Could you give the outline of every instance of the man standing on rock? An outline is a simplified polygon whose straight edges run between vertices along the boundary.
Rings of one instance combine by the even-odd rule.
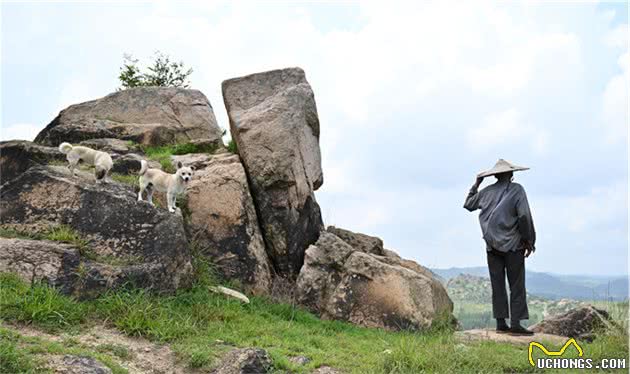
[[[521,326],[520,321],[529,318],[526,299],[524,259],[534,252],[536,235],[526,194],[523,186],[512,182],[513,171],[528,170],[529,168],[514,165],[500,158],[493,168],[478,175],[475,183],[471,188],[463,207],[470,211],[481,210],[479,219],[484,239],[487,245],[487,258],[492,288],[492,304],[494,317],[497,321],[496,332],[516,335],[534,335],[531,331]],[[495,175],[497,182],[479,191],[478,189],[484,177]],[[509,310],[505,282],[506,272],[510,288]],[[509,327],[505,321],[508,317],[512,320]]]

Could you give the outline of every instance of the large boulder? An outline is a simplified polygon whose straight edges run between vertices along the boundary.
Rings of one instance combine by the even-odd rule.
[[[231,132],[246,170],[257,209],[265,242],[276,271],[282,275],[295,278],[303,262],[304,252],[308,245],[315,242],[323,228],[320,209],[315,199],[314,191],[323,184],[319,143],[319,122],[313,93],[302,69],[292,68],[256,74],[224,81],[222,87],[224,100],[229,116]]]
[[[37,135],[35,142],[40,144],[56,146],[63,142],[77,143],[88,139],[113,138],[133,141],[146,145],[157,145],[187,141],[198,138],[207,138],[222,144],[221,140],[222,132],[218,125],[210,103],[203,93],[197,90],[169,87],[138,87],[115,92],[99,99],[73,105],[61,111],[58,116]]]
[[[45,164],[54,161],[65,161],[66,156],[59,151],[56,147],[49,147],[36,144],[29,141],[17,140],[0,142],[0,184],[12,179],[24,172],[29,168],[36,165]]]
[[[323,318],[341,320],[368,327],[376,327],[394,330],[427,328],[436,323],[451,322],[452,318],[453,305],[443,285],[417,264],[415,268],[407,262],[392,256],[381,256],[355,249],[336,235],[328,232],[322,232],[318,241],[307,249],[304,264],[297,280],[297,301]]]
[[[616,324],[612,321],[607,311],[595,307],[590,304],[585,306],[573,309],[563,314],[548,317],[535,325],[531,326],[531,330],[538,333],[543,333],[575,338],[588,341],[594,340],[596,331],[613,328],[617,328]]]
[[[69,284],[66,289],[76,291],[85,296],[96,295],[104,290],[128,284],[158,291],[169,291],[188,284],[192,273],[191,258],[187,243],[181,214],[172,214],[137,201],[132,187],[116,183],[95,184],[90,173],[81,172],[74,178],[66,167],[35,166],[0,187],[0,223],[4,229],[25,233],[43,235],[53,229],[70,228],[77,237],[79,257],[83,284]]]
[[[182,161],[186,165],[194,165],[197,169],[187,191],[187,209],[189,213],[187,228],[191,239],[203,255],[212,260],[217,269],[224,278],[239,281],[246,291],[255,294],[268,294],[271,281],[271,269],[258,223],[257,215],[249,189],[244,169],[237,155],[225,154],[212,156],[204,154],[192,154],[174,157],[175,162]]]

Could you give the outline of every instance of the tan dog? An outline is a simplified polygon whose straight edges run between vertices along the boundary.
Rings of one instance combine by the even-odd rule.
[[[141,160],[141,168],[139,172],[140,176],[139,183],[140,189],[138,193],[138,201],[143,201],[142,195],[145,190],[147,191],[147,201],[153,206],[152,197],[154,190],[167,193],[167,203],[169,212],[175,212],[177,208],[176,205],[176,197],[184,192],[188,183],[192,178],[194,169],[191,167],[184,167],[180,161],[177,165],[177,170],[175,174],[169,174],[159,169],[149,169],[146,160]]]
[[[75,169],[80,160],[95,167],[95,174],[96,184],[103,180],[104,180],[113,166],[113,162],[112,159],[108,153],[81,146],[74,146],[66,142],[62,142],[59,147],[60,152],[64,153],[69,163],[69,168],[74,176],[76,176]]]

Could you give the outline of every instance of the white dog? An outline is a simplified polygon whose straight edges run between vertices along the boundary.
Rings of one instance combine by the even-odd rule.
[[[62,142],[59,147],[60,152],[64,153],[69,163],[69,168],[74,176],[76,175],[75,170],[77,165],[81,160],[87,164],[95,166],[95,174],[96,184],[103,180],[104,180],[113,166],[113,162],[112,159],[108,153],[81,146],[74,146],[66,142]]]
[[[140,189],[138,193],[138,201],[143,201],[142,194],[146,189],[147,193],[147,201],[153,206],[152,197],[154,190],[167,193],[167,203],[169,212],[176,212],[176,197],[184,192],[188,183],[192,178],[194,169],[191,167],[184,167],[180,161],[177,165],[177,170],[175,174],[169,174],[157,169],[148,169],[148,165],[146,161],[142,159],[141,164],[139,183]]]

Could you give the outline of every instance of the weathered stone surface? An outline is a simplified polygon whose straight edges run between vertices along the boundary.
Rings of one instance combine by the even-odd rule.
[[[80,262],[80,255],[78,249],[72,245],[42,240],[11,239],[0,237],[0,271],[14,273],[27,282],[31,283],[41,281],[54,286],[62,288],[75,282],[76,278],[75,272]]]
[[[82,141],[78,144],[97,150],[98,150],[112,154],[124,154],[135,151],[139,151],[139,147],[132,142],[114,138],[100,138],[98,139],[91,139]]]
[[[530,328],[533,332],[559,335],[567,337],[572,337],[583,340],[590,341],[594,339],[594,333],[599,329],[603,329],[618,328],[611,319],[607,311],[596,308],[590,304],[586,306],[573,309],[563,314],[548,317]]]
[[[18,140],[0,142],[0,184],[12,179],[25,171],[32,166],[42,164],[46,164],[52,161],[66,161],[66,156],[60,152],[57,148],[38,145],[29,141]]]
[[[323,227],[320,210],[313,191],[319,188],[323,182],[319,144],[319,122],[313,92],[300,68],[291,68],[266,72],[228,80],[222,83],[223,96],[230,120],[231,134],[236,143],[250,182],[268,252],[278,274],[292,278],[296,276],[303,262],[304,252],[308,245],[316,241]]]
[[[385,255],[383,246],[383,242],[380,238],[360,233],[356,233],[351,231],[333,226],[328,226],[327,231],[337,236],[356,250],[381,256]]]
[[[225,355],[217,366],[211,373],[214,374],[261,374],[268,373],[272,368],[272,362],[267,352],[263,349],[249,348],[245,348],[241,349],[235,349],[229,352]]]
[[[99,99],[73,105],[61,111],[57,117],[35,137],[35,143],[56,146],[63,142],[77,143],[88,139],[111,138],[130,140],[147,145],[158,145],[177,142],[185,142],[193,139],[202,138],[210,139],[217,142],[221,142],[222,131],[218,126],[211,106],[207,98],[198,90],[168,87],[138,87],[115,92]]]
[[[56,373],[71,374],[110,374],[113,372],[109,368],[102,363],[91,357],[71,355],[66,355],[62,356],[53,356],[49,361],[47,366]]]
[[[298,302],[324,318],[342,320],[368,327],[378,327],[394,330],[427,328],[437,320],[452,319],[453,305],[441,283],[420,268],[416,271],[401,260],[391,257],[380,256],[356,250],[335,235],[328,232],[322,232],[316,244],[310,246],[306,252],[305,261],[297,281],[297,294]]]
[[[181,156],[175,160],[183,160],[187,166],[194,162],[190,160],[198,160],[197,169],[187,191],[187,206],[191,216],[187,221],[187,228],[191,238],[199,248],[202,254],[210,258],[224,278],[240,281],[246,291],[256,294],[268,294],[271,281],[271,272],[268,258],[258,224],[257,215],[249,189],[244,169],[237,155],[224,154],[212,157],[205,155],[198,157],[191,155]]]
[[[189,283],[191,272],[191,261],[181,214],[172,214],[136,201],[136,196],[131,187],[115,183],[94,184],[88,173],[80,172],[78,177],[72,177],[66,167],[36,166],[0,187],[0,223],[3,227],[31,233],[42,232],[61,225],[69,226],[79,234],[87,243],[81,258],[88,272],[84,272],[83,283],[67,286],[85,297],[126,283],[140,287],[162,291],[172,290]]]

